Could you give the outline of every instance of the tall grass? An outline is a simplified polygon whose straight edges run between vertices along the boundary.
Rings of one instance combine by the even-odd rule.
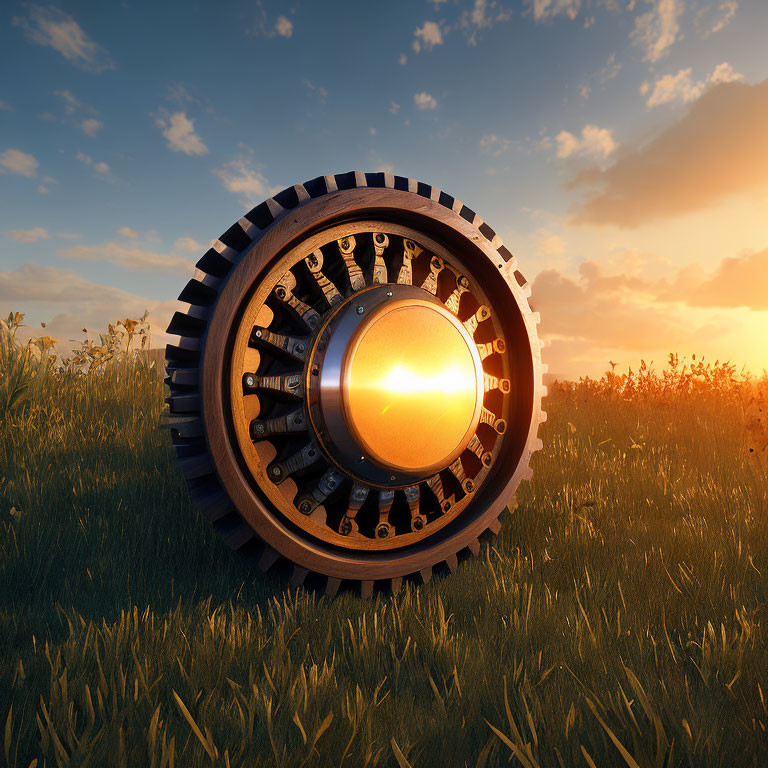
[[[763,462],[748,451],[758,387],[743,377],[683,370],[687,385],[662,384],[665,375],[642,369],[643,387],[619,376],[553,386],[532,482],[523,488],[500,536],[456,573],[417,589],[409,585],[394,599],[361,600],[348,593],[333,601],[263,576],[221,543],[191,507],[161,422],[162,384],[140,359],[127,359],[80,374],[49,368],[25,406],[0,418],[0,760],[11,766],[487,766],[764,766],[768,761],[768,483]]]

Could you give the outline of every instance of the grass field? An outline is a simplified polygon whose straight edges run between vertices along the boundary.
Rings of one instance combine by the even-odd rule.
[[[36,357],[19,376],[29,387],[15,396],[11,347],[0,361],[0,714],[0,765],[29,766],[489,766],[764,766],[768,764],[768,487],[765,465],[746,452],[747,385],[700,373],[674,386],[655,377],[556,387],[547,401],[543,451],[534,456],[534,480],[519,493],[519,504],[492,545],[452,575],[388,599],[365,601],[348,594],[331,601],[261,574],[225,547],[191,506],[161,422],[162,384],[139,363],[113,361],[102,374],[59,373]]]

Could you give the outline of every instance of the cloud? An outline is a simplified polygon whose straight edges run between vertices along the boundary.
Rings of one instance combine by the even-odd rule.
[[[641,93],[650,93],[646,101],[647,106],[651,108],[676,101],[689,102],[698,99],[706,88],[720,83],[731,82],[742,79],[744,75],[738,74],[728,62],[721,62],[705,80],[693,82],[691,78],[692,68],[680,69],[676,75],[667,74],[658,79],[651,90],[650,83],[644,82],[641,87]]]
[[[726,0],[717,4],[708,5],[699,9],[696,14],[694,23],[697,33],[703,38],[707,38],[724,28],[731,21],[739,6],[737,0]]]
[[[558,15],[563,14],[572,20],[577,16],[581,6],[581,0],[529,0],[535,22],[541,22],[546,21]]]
[[[425,21],[422,27],[417,27],[414,32],[414,40],[412,44],[413,50],[418,53],[423,48],[428,51],[432,50],[435,46],[442,45],[444,41],[441,28],[439,23],[432,21]]]
[[[575,206],[571,222],[636,227],[649,221],[676,216],[706,208],[732,194],[746,192],[768,183],[768,79],[759,84],[722,83],[711,88],[689,107],[685,115],[643,146],[618,152],[616,161],[605,170],[594,167],[582,171],[565,186],[572,189],[586,189],[586,198]]]
[[[196,133],[194,127],[194,119],[187,117],[186,112],[178,112],[168,115],[165,110],[161,110],[161,116],[156,119],[156,124],[161,130],[162,134],[166,139],[171,150],[177,152],[181,152],[189,156],[196,155],[203,155],[208,153],[208,148]]]
[[[283,37],[290,38],[293,33],[293,24],[285,15],[280,15],[277,19],[275,26],[276,33]]]
[[[101,245],[88,246],[84,245],[79,245],[57,251],[60,255],[68,258],[112,263],[125,269],[136,272],[164,273],[176,275],[183,274],[193,268],[193,263],[187,258],[173,252],[167,253],[159,253],[136,247],[127,247],[117,242],[108,242]]]
[[[581,131],[581,135],[577,136],[563,129],[556,137],[557,147],[557,157],[561,159],[567,158],[575,155],[606,158],[615,151],[616,147],[611,130],[592,125],[586,125]]]
[[[82,103],[67,89],[59,91],[54,91],[53,94],[63,100],[65,112],[71,115],[83,107]]]
[[[110,167],[105,161],[95,161],[88,155],[79,151],[76,153],[76,158],[85,165],[93,169],[97,173],[103,176],[107,176],[110,175]]]
[[[325,104],[328,94],[327,89],[319,85],[317,85],[308,79],[304,79],[303,82],[304,86],[309,90],[317,93],[321,102],[321,103]]]
[[[484,153],[494,156],[498,156],[509,150],[513,144],[511,140],[492,134],[486,134],[481,137],[479,144],[480,150]]]
[[[46,333],[60,340],[59,351],[65,355],[70,347],[66,341],[83,337],[82,328],[88,328],[90,338],[109,323],[127,317],[139,318],[147,308],[152,330],[153,347],[174,340],[164,332],[173,313],[180,305],[175,301],[158,301],[139,296],[112,286],[98,284],[85,279],[72,270],[27,263],[15,269],[0,273],[0,303],[33,315],[46,322]]]
[[[110,56],[103,47],[91,39],[71,16],[51,6],[43,7],[33,4],[27,5],[28,18],[17,17],[13,19],[13,24],[23,29],[27,38],[37,44],[50,47],[57,51],[73,64],[87,71],[98,72],[115,68]]]
[[[91,137],[95,137],[102,128],[104,123],[94,118],[89,118],[84,120],[83,120],[80,127],[85,134]]]
[[[184,236],[176,239],[174,242],[174,250],[188,252],[202,252],[206,247],[194,239],[188,236]]]
[[[212,173],[217,176],[228,191],[238,196],[239,202],[246,207],[251,207],[271,194],[271,189],[268,181],[263,174],[261,168],[255,165],[250,153],[244,153],[219,168],[212,169]]]
[[[690,287],[684,294],[684,299],[689,306],[710,307],[745,307],[755,310],[768,310],[768,248],[762,251],[750,253],[738,258],[727,258],[722,261],[712,276],[698,284]]]
[[[683,0],[645,0],[654,7],[645,13],[638,15],[635,19],[635,25],[630,37],[631,41],[636,45],[644,49],[644,60],[653,63],[664,57],[676,40],[680,30],[679,19],[683,12],[684,8]]]
[[[404,66],[407,62],[407,58],[406,54],[402,53],[398,56],[398,61],[401,66]]]
[[[0,173],[10,173],[17,174],[28,177],[36,177],[39,164],[33,155],[25,153],[16,149],[8,149],[0,154]]]
[[[125,226],[117,230],[117,233],[127,238],[132,239],[137,239],[139,236],[138,232],[129,227]]]
[[[393,114],[397,114],[400,108],[400,104],[394,101],[391,101],[390,105],[389,112]]]
[[[431,110],[437,108],[437,101],[433,96],[425,92],[422,92],[414,94],[414,102],[419,109],[424,110]]]
[[[39,240],[44,240],[49,239],[49,235],[46,229],[42,227],[36,227],[28,230],[20,229],[11,230],[5,233],[7,236],[21,243],[33,243]]]
[[[14,111],[12,107],[6,102],[0,99],[0,111],[14,112],[12,111]]]

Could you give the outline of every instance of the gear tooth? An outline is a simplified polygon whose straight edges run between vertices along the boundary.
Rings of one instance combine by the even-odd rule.
[[[521,289],[523,294],[526,299],[530,299],[532,293],[532,289],[530,283],[526,283],[525,285],[521,286]]]
[[[502,525],[501,521],[497,518],[495,519],[489,524],[488,529],[490,531],[497,536],[501,529]]]
[[[408,184],[408,191],[413,193],[417,193],[418,189],[418,181],[415,179],[409,177],[407,180]]]
[[[419,571],[422,581],[425,584],[429,582],[432,576],[432,566],[427,566]]]
[[[328,577],[326,584],[325,590],[325,594],[330,597],[332,597],[336,595],[341,584],[341,579],[333,577]]]
[[[294,565],[290,579],[290,585],[296,587],[301,586],[304,582],[309,572],[307,569],[295,563]]]
[[[438,188],[433,186],[434,187],[431,187],[430,199],[434,201],[439,202],[440,195],[442,191]]]
[[[522,470],[521,475],[521,480],[530,481],[533,476],[533,471],[529,466],[525,466]]]
[[[303,184],[298,184],[293,187],[296,194],[299,204],[305,202],[310,199],[310,195]]]
[[[166,399],[170,407],[170,414],[174,414],[200,413],[200,397],[196,394],[175,394]]]
[[[367,187],[368,185],[366,177],[364,172],[360,171],[354,171],[355,185],[357,187]]]
[[[392,189],[395,185],[395,175],[389,172],[384,172],[384,187]]]
[[[170,372],[170,383],[175,386],[199,386],[199,368],[185,368],[183,369],[175,369]]]
[[[473,226],[474,226],[479,229],[484,223],[483,219],[477,214],[476,213],[472,221]]]
[[[396,595],[401,591],[403,581],[402,577],[396,577],[391,579],[391,591],[392,595]]]
[[[458,566],[458,559],[456,554],[451,554],[446,558],[445,562],[447,566],[451,572],[455,572]]]
[[[480,549],[480,543],[478,539],[473,539],[467,546],[471,552],[473,556],[478,556]]]
[[[257,227],[245,217],[242,217],[238,222],[238,224],[242,229],[247,236],[252,240],[256,237],[259,231]]]
[[[462,209],[464,206],[463,202],[456,198],[454,198],[452,207],[451,208],[455,213],[459,214]]]
[[[494,235],[490,242],[492,247],[497,250],[503,246],[503,242],[501,238],[498,234],[494,234]]]
[[[532,312],[531,315],[531,319],[534,324],[538,325],[541,321],[541,317],[539,312]]]
[[[254,538],[255,534],[253,530],[247,522],[243,522],[228,533],[224,537],[227,544],[231,549],[235,550],[239,549],[250,540]]]
[[[268,208],[270,213],[275,220],[281,217],[285,213],[286,209],[275,200],[275,198],[269,197],[265,202]]]
[[[542,410],[541,412],[540,410],[539,420],[539,424],[543,423],[547,421],[547,412]]]
[[[549,369],[549,368],[548,364],[544,363],[542,363],[540,369],[542,374],[547,373]]]
[[[541,395],[542,397],[546,397],[549,393],[548,388],[546,385],[542,385],[541,388]]]
[[[360,583],[360,594],[363,599],[368,599],[373,595],[374,580],[362,580]]]
[[[538,451],[543,449],[543,443],[541,439],[542,438],[537,437],[533,439],[532,447],[532,451]]]
[[[259,569],[263,572],[267,572],[280,557],[279,553],[270,547],[265,546],[259,559],[258,564]]]
[[[237,255],[237,251],[224,243],[221,240],[217,239],[212,242],[212,248],[221,256],[231,262],[234,262]]]
[[[333,175],[326,175],[322,178],[324,178],[326,186],[327,193],[331,193],[337,191],[338,189],[335,176]]]
[[[224,491],[217,485],[208,484],[202,488],[190,489],[190,497],[197,508],[210,522],[214,523],[220,520],[233,511],[234,507],[231,501]]]
[[[197,456],[180,459],[178,459],[178,463],[186,480],[195,479],[215,474],[215,469],[211,461],[208,453],[204,452]]]

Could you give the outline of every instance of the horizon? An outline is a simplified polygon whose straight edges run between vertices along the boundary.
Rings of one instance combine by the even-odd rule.
[[[200,3],[156,7],[145,2],[111,8],[76,1],[49,6],[12,2],[0,18],[4,70],[15,74],[0,87],[0,244],[0,317],[14,311],[26,313],[27,332],[53,336],[66,354],[67,342],[149,309],[156,342],[163,344],[177,297],[209,243],[252,207],[280,189],[326,173],[384,170],[430,183],[463,200],[499,233],[533,287],[531,306],[542,315],[543,357],[552,374],[570,379],[600,375],[615,361],[619,372],[653,359],[661,370],[669,353],[729,361],[758,375],[768,369],[768,62],[763,40],[768,24],[768,5],[757,0],[603,0],[536,0],[503,4],[492,0],[375,4],[335,3],[331,8],[255,1],[220,8]]]

